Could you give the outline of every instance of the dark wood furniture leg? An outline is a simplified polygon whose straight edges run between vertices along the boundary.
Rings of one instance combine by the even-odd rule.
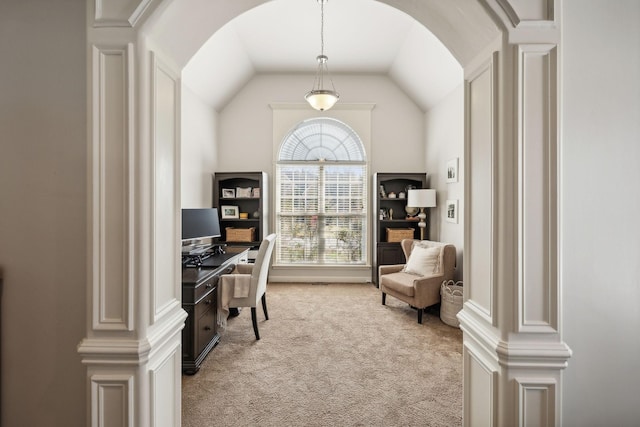
[[[419,308],[417,309],[418,313],[418,323],[421,324],[422,324],[422,319],[423,309],[421,308]]]
[[[261,301],[262,299],[262,306],[265,317],[266,320],[270,320],[269,319],[266,302],[266,291],[262,296]]]
[[[252,322],[254,331],[256,338],[256,340],[260,340],[260,336],[259,334],[257,320],[257,316],[256,307],[251,307]]]
[[[386,301],[386,293],[382,292],[382,305],[385,305]]]

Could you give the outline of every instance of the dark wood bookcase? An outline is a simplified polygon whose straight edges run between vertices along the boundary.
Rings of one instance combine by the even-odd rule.
[[[220,215],[221,241],[234,246],[245,246],[251,248],[257,248],[264,237],[269,234],[268,226],[269,222],[268,195],[268,187],[267,174],[263,172],[218,172],[213,175],[213,207],[217,207]],[[252,241],[228,241],[227,227],[246,229],[255,228]],[[237,207],[239,213],[246,213],[249,218],[225,218],[223,214],[223,206],[232,206]]]
[[[378,281],[378,265],[403,264],[405,259],[399,242],[388,242],[387,237],[387,229],[402,229],[406,230],[413,229],[413,238],[419,238],[420,234],[416,212],[407,212],[407,193],[409,188],[426,188],[427,182],[427,173],[402,173],[374,173],[373,178],[373,229],[372,280],[376,285]],[[425,239],[428,239],[428,230],[425,230]]]

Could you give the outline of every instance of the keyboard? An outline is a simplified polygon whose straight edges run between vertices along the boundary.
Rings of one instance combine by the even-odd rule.
[[[187,247],[183,249],[182,250],[182,254],[185,255],[201,255],[207,252],[211,247],[211,245],[204,245],[206,246],[195,247],[191,249],[188,249],[191,247]]]

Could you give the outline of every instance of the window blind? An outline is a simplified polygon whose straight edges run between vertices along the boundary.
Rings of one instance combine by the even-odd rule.
[[[333,118],[322,117],[304,120],[294,127],[284,140],[279,152],[276,170],[276,230],[278,234],[275,252],[275,263],[283,265],[307,264],[320,265],[345,265],[362,264],[366,263],[367,229],[367,175],[366,158],[363,145],[359,137],[347,124]]]
[[[366,242],[367,170],[364,162],[332,163],[319,161],[302,164],[292,163],[281,163],[277,164],[276,183],[276,226],[279,240],[276,249],[276,264],[364,264],[366,260]]]

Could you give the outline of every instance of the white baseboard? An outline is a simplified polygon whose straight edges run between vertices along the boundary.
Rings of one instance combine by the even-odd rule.
[[[269,282],[278,282],[289,283],[293,282],[302,283],[315,283],[319,282],[336,283],[364,283],[371,282],[371,266],[337,266],[333,267],[321,266],[272,266],[269,275]]]

